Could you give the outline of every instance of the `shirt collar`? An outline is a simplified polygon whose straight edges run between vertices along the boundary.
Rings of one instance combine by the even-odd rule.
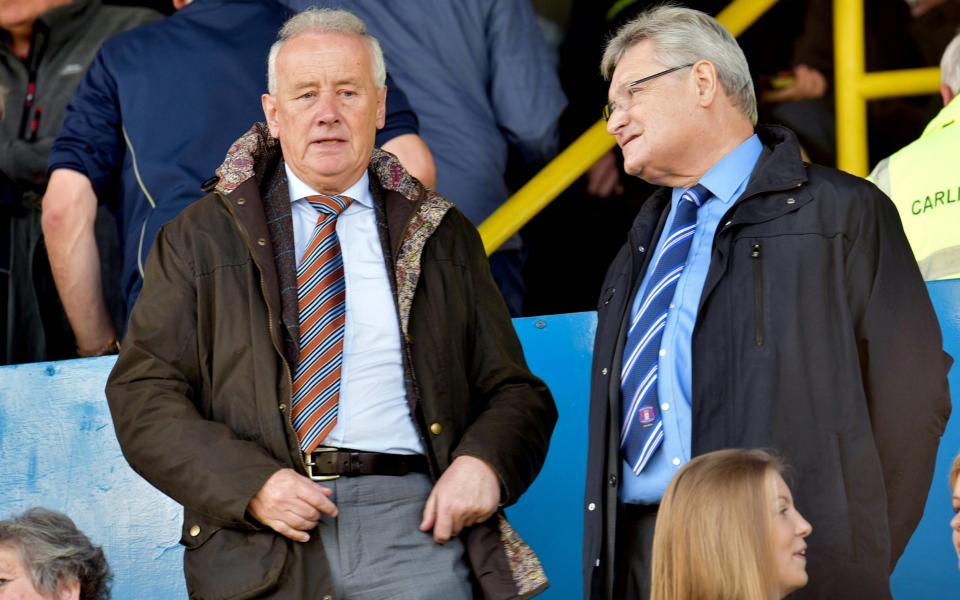
[[[373,199],[369,189],[369,175],[367,170],[364,170],[360,179],[351,186],[338,194],[351,198],[354,202],[358,202],[369,208],[373,208]],[[295,202],[312,195],[322,195],[295,175],[288,165],[284,163],[285,170],[288,181],[288,189],[291,202]]]
[[[698,182],[709,190],[716,198],[726,205],[733,202],[738,191],[744,188],[744,183],[749,177],[764,147],[755,133],[727,154],[710,169]]]

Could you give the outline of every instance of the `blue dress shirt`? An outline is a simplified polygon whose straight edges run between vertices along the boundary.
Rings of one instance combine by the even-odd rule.
[[[711,192],[712,196],[698,211],[696,229],[685,266],[677,285],[662,338],[659,363],[658,396],[664,428],[664,440],[640,475],[634,475],[627,464],[623,464],[620,497],[624,503],[654,504],[660,501],[673,474],[691,458],[691,421],[692,362],[691,341],[702,291],[710,264],[714,236],[720,220],[746,188],[751,173],[762,151],[762,145],[757,136],[753,135],[725,156],[698,181]],[[673,188],[670,209],[663,231],[670,230],[683,189]],[[636,316],[643,293],[637,292],[632,305],[631,317]],[[638,289],[642,292],[646,290],[652,270],[648,269]],[[661,245],[665,236],[661,236],[652,260],[656,262],[662,251]]]

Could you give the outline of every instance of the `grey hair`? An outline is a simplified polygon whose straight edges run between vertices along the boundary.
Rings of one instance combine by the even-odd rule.
[[[948,45],[943,54],[940,65],[941,71],[941,82],[945,85],[949,87],[954,94],[960,94],[960,34],[957,34]]]
[[[669,4],[665,4],[646,10],[631,21],[623,25],[606,45],[601,64],[601,73],[606,81],[610,80],[618,63],[631,47],[648,39],[654,44],[656,60],[667,66],[671,66],[695,63],[700,60],[710,61],[716,68],[720,84],[735,106],[755,125],[758,119],[756,99],[752,80],[747,62],[742,50],[730,32],[716,20],[703,12]]]
[[[344,10],[310,8],[299,13],[288,20],[279,31],[277,39],[270,49],[268,56],[268,92],[275,95],[277,84],[277,57],[284,43],[297,35],[308,33],[342,33],[359,35],[369,43],[372,59],[373,78],[378,88],[383,88],[386,80],[386,68],[381,47],[377,39],[371,35],[363,21],[353,14]]]
[[[79,530],[71,519],[64,514],[43,508],[32,508],[21,515],[0,521],[0,544],[19,549],[22,561],[30,573],[34,587],[38,592],[53,596],[62,585],[74,580],[80,583],[80,600],[105,600],[109,598],[112,575],[102,549],[94,544]]]

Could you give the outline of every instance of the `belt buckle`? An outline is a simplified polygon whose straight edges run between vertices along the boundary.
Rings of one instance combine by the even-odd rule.
[[[338,448],[321,446],[309,453],[304,454],[304,461],[308,477],[314,481],[329,481],[339,479],[341,475],[313,475],[313,467],[317,465],[313,461],[313,454],[320,452],[337,452]]]

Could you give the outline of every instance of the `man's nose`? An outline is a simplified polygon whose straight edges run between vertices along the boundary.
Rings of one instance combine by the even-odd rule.
[[[626,111],[620,108],[613,111],[610,115],[606,123],[606,128],[609,134],[616,136],[619,131],[625,124],[627,120],[626,118]]]
[[[317,101],[314,106],[314,121],[318,124],[331,124],[339,121],[340,117],[338,98],[335,93],[321,93],[318,97]]]

